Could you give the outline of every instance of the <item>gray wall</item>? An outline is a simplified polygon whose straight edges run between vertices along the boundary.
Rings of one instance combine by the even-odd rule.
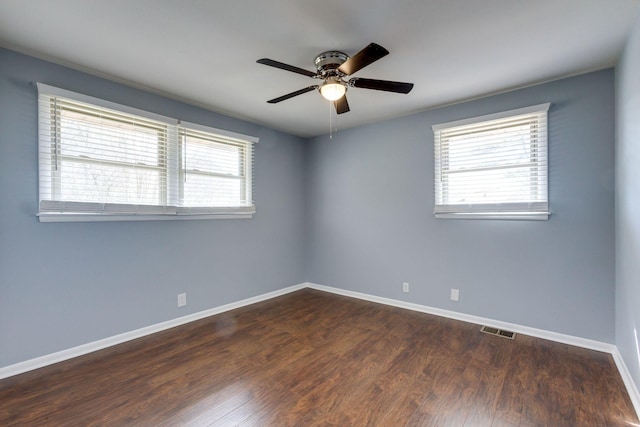
[[[0,49],[0,256],[0,367],[278,289],[304,282],[304,184],[300,178],[304,173],[305,144],[301,139],[217,114],[9,51]],[[37,93],[29,83],[37,81],[173,117],[259,137],[255,155],[255,199],[258,213],[250,220],[170,221],[102,223],[39,223],[36,218],[38,181],[37,160]],[[177,309],[176,294],[187,291],[189,305]]]
[[[331,141],[324,136],[307,141],[6,50],[0,50],[0,241],[0,367],[306,281],[408,301],[611,343],[614,339],[614,163],[613,70],[597,72],[359,128],[339,131]],[[102,223],[38,223],[37,218],[37,157],[36,90],[28,83],[37,81],[197,123],[257,136],[255,196],[258,212],[252,220],[175,221]],[[437,220],[433,218],[433,165],[432,124],[537,104],[550,101],[550,203],[553,214],[548,221]],[[188,292],[188,306],[176,308],[176,293]],[[449,302],[449,289],[461,289],[461,302]],[[403,281],[411,283],[411,293],[400,292]]]
[[[308,157],[308,242],[307,279],[315,283],[426,305],[610,343],[614,341],[614,71],[609,69],[355,129],[339,131],[333,138],[319,137],[310,141]],[[436,220],[433,216],[433,136],[430,125],[532,105],[551,101],[549,132],[549,196],[552,215],[548,221]],[[460,303],[449,301],[450,288],[460,289]],[[401,291],[403,281],[410,282],[410,294]],[[378,100],[384,105],[384,95]]]
[[[636,19],[633,30],[618,66],[616,83],[617,107],[616,183],[616,344],[636,385],[640,388],[640,198],[640,14]]]

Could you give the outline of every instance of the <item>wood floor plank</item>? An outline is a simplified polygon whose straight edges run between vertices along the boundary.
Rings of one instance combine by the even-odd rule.
[[[453,426],[627,426],[640,424],[611,355],[520,335],[514,341],[479,333],[480,326],[312,290],[304,290],[221,314],[68,361],[0,381],[0,426],[138,425],[143,426]]]

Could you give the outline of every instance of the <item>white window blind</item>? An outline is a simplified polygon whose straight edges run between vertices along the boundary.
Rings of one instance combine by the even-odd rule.
[[[544,219],[548,217],[547,164],[547,114],[550,103],[526,108],[433,126],[434,135],[435,185],[435,217],[462,218],[499,218]]]
[[[199,125],[182,122],[179,131],[181,146],[181,186],[182,202],[179,211],[187,213],[208,213],[212,211],[221,212],[226,210],[235,212],[254,213],[252,198],[252,173],[253,145],[234,137],[211,133]]]
[[[252,196],[252,163],[255,138],[188,123],[41,84],[39,82],[39,186],[40,192],[39,215],[41,221],[76,220],[91,220],[166,219],[182,216],[207,217],[249,216],[255,212]]]

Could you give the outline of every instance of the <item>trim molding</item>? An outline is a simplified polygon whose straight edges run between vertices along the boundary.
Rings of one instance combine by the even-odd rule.
[[[145,327],[95,341],[67,349],[0,368],[0,379],[6,378],[40,368],[100,350],[152,334],[221,313],[270,299],[305,288],[307,284],[299,284],[285,288],[209,309]]]
[[[608,353],[612,353],[616,345],[563,334],[496,320],[437,308],[413,303],[346,290],[312,283],[306,283],[307,287],[314,289],[341,295],[383,304],[453,319],[480,325],[486,325],[500,329],[504,329],[527,335],[562,343]]]
[[[0,368],[0,380],[6,378],[90,353],[178,326],[228,311],[270,299],[303,289],[308,288],[354,298],[434,315],[481,325],[490,326],[553,341],[608,353],[612,356],[625,385],[636,412],[640,418],[640,394],[618,349],[615,345],[587,339],[486,318],[388,298],[307,282],[277,290],[177,318],[81,345]]]
[[[500,329],[505,329],[526,335],[603,352],[611,354],[624,383],[637,415],[640,419],[640,394],[616,345],[563,334],[496,320],[437,308],[388,298],[376,296],[308,282],[303,285],[309,288],[345,296],[430,314],[476,324],[490,326]]]
[[[613,358],[619,371],[628,392],[630,398],[637,414],[640,419],[640,393],[634,382],[632,377],[617,347],[615,347],[612,353]]]

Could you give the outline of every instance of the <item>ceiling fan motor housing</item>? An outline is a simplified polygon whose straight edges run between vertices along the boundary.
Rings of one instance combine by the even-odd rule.
[[[338,51],[328,51],[322,53],[316,57],[314,63],[319,74],[324,78],[330,76],[334,76],[338,75],[336,69],[348,59],[350,59],[348,55],[342,52]]]

